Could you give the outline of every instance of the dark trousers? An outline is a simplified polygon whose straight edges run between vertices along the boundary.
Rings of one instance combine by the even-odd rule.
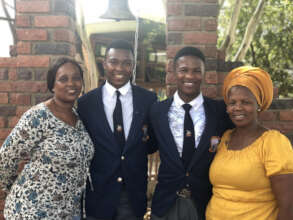
[[[101,219],[89,216],[88,218],[87,216],[87,220],[143,220],[143,217],[137,217],[133,211],[133,209],[130,204],[130,202],[128,198],[128,193],[125,191],[127,190],[122,190],[120,198],[119,206],[117,208],[117,212],[115,216],[111,219]]]

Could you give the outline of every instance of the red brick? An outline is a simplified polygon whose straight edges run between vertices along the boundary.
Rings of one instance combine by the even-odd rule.
[[[0,68],[0,80],[8,80],[8,73],[10,68]]]
[[[274,87],[273,92],[273,96],[274,98],[278,98],[278,90],[280,90],[276,87]]]
[[[213,71],[211,72],[206,72],[205,75],[205,83],[210,84],[216,84],[218,83],[218,79],[217,72]]]
[[[16,15],[15,19],[16,21],[16,26],[19,27],[30,27],[31,25],[31,21],[30,16],[26,15]]]
[[[4,140],[2,140],[0,139],[0,148],[3,144],[4,143]],[[3,217],[3,220],[4,220],[4,218],[3,215],[1,214],[1,212],[0,212],[0,220],[2,220],[2,217]],[[0,210],[0,211],[2,211]]]
[[[17,73],[16,68],[11,68],[9,71],[9,80],[17,80]]]
[[[70,56],[74,57],[76,53],[76,49],[75,45],[71,45],[70,48]]]
[[[34,12],[36,13],[41,12],[39,13],[49,12],[50,10],[50,8],[49,1],[16,1],[16,9],[18,13],[23,13]]]
[[[30,105],[31,103],[31,96],[29,95],[24,94],[20,93],[13,93],[11,94],[10,95],[10,102],[11,104],[24,105]]]
[[[8,93],[2,93],[1,91],[0,96],[0,104],[7,104],[8,102]]]
[[[280,111],[280,120],[283,121],[293,121],[293,111]]]
[[[70,23],[69,21],[69,17],[67,16],[35,16],[34,21],[34,25],[37,27],[68,27]]]
[[[50,60],[49,56],[33,56],[19,55],[17,58],[17,67],[49,67],[49,64]]]
[[[4,117],[0,117],[0,128],[4,128],[5,127],[6,119]]]
[[[173,58],[177,52],[179,50],[185,46],[167,46],[167,57],[169,58]]]
[[[18,56],[20,54],[30,54],[31,52],[31,43],[27,42],[26,42],[21,41],[17,43],[17,52]]]
[[[216,44],[217,42],[217,33],[204,33],[199,32],[195,33],[184,33],[184,43],[187,44]]]
[[[16,32],[17,38],[20,42],[21,40],[28,41],[32,41],[34,40],[39,41],[43,41],[47,40],[48,36],[47,31],[42,29],[17,29]]]
[[[209,3],[214,3],[218,4],[218,0],[204,0],[204,2]]]
[[[26,92],[39,93],[43,93],[47,92],[47,89],[46,82],[38,82],[26,81],[22,81],[20,82],[14,82],[13,85],[13,91],[18,92]]]
[[[167,4],[167,15],[170,16],[175,16],[182,15],[183,13],[183,9],[182,4]]]
[[[11,129],[7,128],[3,128],[1,129],[0,130],[0,139],[6,139],[6,138],[9,134],[11,131]]]
[[[259,115],[259,120],[264,121],[273,121],[277,119],[277,112],[271,111],[263,111],[265,112],[261,112]]]
[[[289,121],[291,122],[271,121],[263,121],[262,124],[265,127],[271,129],[275,129],[280,131],[286,134],[287,133],[292,133],[293,131],[293,122]]]
[[[207,31],[217,31],[217,22],[216,18],[212,19],[208,19],[204,20],[204,30]]]
[[[7,92],[12,91],[12,86],[10,82],[0,82],[0,92]]]
[[[4,69],[0,69],[0,80],[7,80],[8,78],[8,69],[6,68]]]
[[[16,111],[16,116],[22,116],[29,108],[30,110],[30,106],[17,106]]]
[[[218,85],[217,92],[219,98],[223,98],[222,89],[222,85]]]
[[[214,87],[206,87],[202,89],[202,91],[203,95],[211,98],[216,98],[218,95],[217,87],[213,86]]]
[[[0,60],[0,67],[15,67],[16,63],[15,61],[17,60],[14,58],[8,58],[4,57],[6,58],[1,57]]]
[[[183,38],[182,33],[174,32],[169,32],[167,38],[167,44],[170,45],[181,45],[183,40]]]
[[[10,117],[8,120],[8,128],[14,128],[19,120],[20,118],[16,116],[14,117]]]
[[[5,192],[2,190],[0,190],[0,200],[6,199],[5,198],[7,194],[5,193],[7,192]],[[1,146],[1,145],[0,144],[0,146]]]
[[[204,48],[203,51],[206,57],[213,58],[217,58],[218,56],[218,50],[216,46],[208,46]]]
[[[171,31],[178,31],[191,30],[189,31],[196,30],[200,30],[201,28],[201,20],[199,19],[188,19],[184,18],[186,19],[176,19],[168,20],[168,30]]]
[[[223,83],[225,78],[227,74],[226,72],[218,72],[218,83]]]
[[[74,43],[75,41],[75,37],[73,32],[69,30],[63,29],[58,29],[53,32],[53,40],[56,41],[61,41]]]

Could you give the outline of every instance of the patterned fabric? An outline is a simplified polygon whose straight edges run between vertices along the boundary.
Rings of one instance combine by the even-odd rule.
[[[171,131],[178,149],[180,156],[182,156],[183,147],[183,143],[184,135],[183,137],[184,129],[184,123],[185,111],[182,106],[184,104],[183,100],[181,100],[177,92],[174,95],[174,99],[172,104],[170,107],[168,114],[169,123]],[[200,141],[201,136],[205,127],[205,113],[203,103],[203,98],[201,93],[198,97],[189,103],[192,107],[190,111],[190,114],[194,125],[195,147],[197,147]]]
[[[33,107],[25,113],[5,141],[3,145],[0,149],[0,187],[9,192],[6,199],[5,204],[4,215],[6,220],[13,219],[68,219],[72,220],[76,216],[80,215],[81,196],[85,189],[86,181],[89,170],[89,165],[94,153],[93,144],[82,123],[78,118],[75,128],[56,118],[43,102]],[[24,167],[21,173],[17,177],[18,162],[25,158],[29,158],[29,162]]]

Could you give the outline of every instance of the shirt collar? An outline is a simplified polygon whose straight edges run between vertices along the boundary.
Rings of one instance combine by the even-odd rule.
[[[201,92],[198,96],[188,103],[187,104],[190,104],[194,110],[196,110],[202,105],[204,100],[203,97],[202,93]],[[174,105],[175,103],[176,107],[180,107],[183,109],[182,105],[187,103],[182,100],[178,94],[178,91],[176,91],[174,95]]]
[[[107,92],[111,97],[114,96],[115,93],[117,89],[111,85],[107,80],[105,84],[106,85],[104,85]],[[129,80],[125,85],[119,88],[118,90],[121,94],[123,96],[127,94],[127,92],[131,89],[131,85]]]

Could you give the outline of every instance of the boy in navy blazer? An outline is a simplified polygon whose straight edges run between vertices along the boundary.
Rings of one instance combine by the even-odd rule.
[[[184,219],[199,219],[205,219],[205,210],[212,193],[212,187],[209,180],[209,168],[216,151],[210,145],[212,136],[221,136],[224,131],[232,125],[226,113],[224,102],[213,100],[202,95],[200,87],[205,71],[205,57],[199,49],[192,47],[186,47],[178,51],[174,59],[174,70],[177,81],[177,90],[173,97],[152,106],[150,114],[151,122],[158,144],[161,161],[158,177],[158,181],[153,198],[152,205],[152,220],[182,219],[181,214],[185,215]],[[187,103],[191,124],[192,130],[185,130],[186,111],[185,106]],[[184,202],[183,210],[177,206],[179,200]],[[186,141],[192,138],[191,142]],[[196,211],[193,211],[194,206]]]
[[[146,211],[147,197],[146,199],[147,179],[147,154],[154,151],[153,146],[154,146],[149,123],[148,115],[151,104],[155,102],[157,98],[155,94],[130,83],[134,64],[133,48],[128,42],[120,40],[110,44],[106,50],[106,56],[103,64],[106,76],[106,81],[102,86],[87,93],[78,100],[78,112],[83,122],[93,141],[95,148],[95,152],[90,169],[92,182],[88,184],[85,200],[85,208],[88,220],[141,220]]]

